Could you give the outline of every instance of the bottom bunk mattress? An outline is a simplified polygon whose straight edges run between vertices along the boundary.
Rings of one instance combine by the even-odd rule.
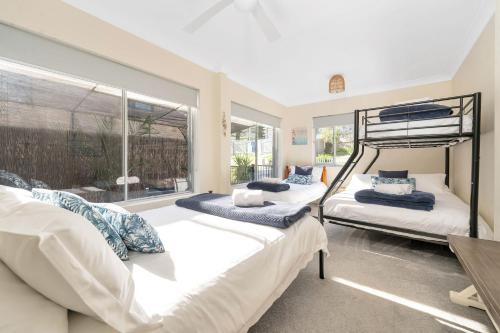
[[[273,192],[263,191],[264,199],[266,201],[278,201],[305,205],[315,201],[321,198],[326,191],[328,187],[322,182],[314,182],[310,185],[306,185],[296,184],[290,183],[290,189],[286,191],[280,192]]]
[[[132,274],[135,285],[135,294],[138,302],[150,316],[162,316],[163,327],[153,332],[238,332],[248,330],[284,291],[319,250],[327,251],[327,237],[322,225],[308,214],[287,229],[282,229],[231,220],[201,213],[176,206],[169,206],[138,213],[156,228],[165,247],[165,253],[146,254],[129,251],[130,260],[124,262]],[[92,318],[72,312],[69,317],[70,333],[91,332],[95,333],[114,332],[112,328]]]
[[[383,230],[383,226],[407,229],[423,233],[444,236],[451,234],[469,236],[469,206],[451,192],[434,193],[436,200],[433,211],[426,211],[361,203],[355,200],[354,195],[357,189],[348,189],[344,192],[338,193],[330,197],[324,204],[324,215],[337,218],[361,221],[367,223],[380,225],[380,228],[372,227],[366,227],[364,228]],[[492,231],[482,218],[479,217],[478,229],[480,238],[488,239],[492,239]],[[434,237],[421,236],[422,239],[431,239]],[[399,234],[406,234],[403,232],[392,232]],[[350,225],[348,222],[340,222],[343,224]]]

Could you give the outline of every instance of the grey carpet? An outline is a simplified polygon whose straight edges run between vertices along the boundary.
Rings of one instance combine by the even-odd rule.
[[[292,332],[453,332],[494,332],[494,328],[484,312],[476,309],[463,307],[450,302],[448,295],[449,290],[461,290],[468,286],[470,282],[456,259],[446,247],[384,235],[380,233],[332,225],[327,225],[326,229],[329,237],[329,248],[332,254],[326,261],[326,280],[318,279],[318,265],[317,258],[304,269],[292,284],[250,331],[251,333]]]

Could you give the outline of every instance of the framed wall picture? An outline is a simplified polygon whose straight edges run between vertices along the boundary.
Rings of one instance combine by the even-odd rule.
[[[305,127],[299,127],[301,128],[296,128],[292,129],[292,145],[307,145],[308,143],[307,132],[307,128]]]

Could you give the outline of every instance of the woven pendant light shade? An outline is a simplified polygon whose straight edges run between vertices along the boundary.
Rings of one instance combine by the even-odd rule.
[[[332,93],[340,93],[345,91],[345,81],[343,76],[339,74],[333,75],[329,82],[329,92]]]

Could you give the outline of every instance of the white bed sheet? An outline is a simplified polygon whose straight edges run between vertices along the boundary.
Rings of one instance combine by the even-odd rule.
[[[450,134],[459,134],[459,128],[455,126],[453,127],[444,127],[421,129],[406,129],[413,127],[436,126],[455,125],[459,124],[459,118],[445,118],[443,119],[435,119],[416,121],[412,121],[401,123],[382,123],[368,126],[368,131],[390,130],[394,131],[384,132],[367,133],[367,138],[380,138],[413,135],[427,135]],[[462,126],[463,132],[472,132],[472,115],[463,115],[463,122]],[[365,134],[365,126],[360,126],[359,133],[359,138],[364,138]],[[396,129],[402,129],[400,130],[394,130]]]
[[[129,251],[130,261],[125,263],[132,273],[136,288],[136,298],[149,315],[160,315],[163,319],[163,329],[154,332],[234,332],[245,331],[258,320],[320,249],[327,251],[327,237],[322,225],[315,219],[308,215],[287,229],[281,229],[230,220],[174,206],[170,206],[141,213],[158,231],[167,252],[160,254],[142,254]],[[97,332],[114,332],[111,328],[91,318],[73,313],[70,317],[70,333]]]
[[[469,206],[451,192],[435,193],[436,202],[433,211],[422,211],[402,208],[360,203],[355,200],[354,194],[358,189],[349,188],[345,191],[332,196],[324,203],[324,214],[329,216],[362,221],[387,226],[403,228],[435,234],[442,235],[452,234],[459,235],[468,236],[469,232]],[[492,231],[483,219],[479,217],[478,229],[479,229],[479,238],[492,239]]]
[[[305,205],[320,199],[327,189],[327,186],[322,182],[314,182],[310,185],[290,184],[290,188],[288,191],[278,192],[277,193],[273,192],[263,191],[264,200],[269,201],[278,201],[299,204]]]

